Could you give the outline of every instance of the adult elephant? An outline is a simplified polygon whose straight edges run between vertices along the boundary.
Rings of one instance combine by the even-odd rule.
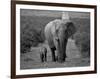
[[[70,20],[65,19],[61,20],[63,19],[57,19],[55,20],[54,20],[50,22],[45,26],[45,31],[44,29],[45,35],[45,37],[48,42],[49,46],[51,50],[52,56],[52,60],[55,61],[56,61],[57,58],[58,62],[64,62],[66,57],[66,47],[68,39],[71,35],[75,33],[76,29],[74,25]],[[57,52],[57,57],[56,59],[55,52],[56,50]]]

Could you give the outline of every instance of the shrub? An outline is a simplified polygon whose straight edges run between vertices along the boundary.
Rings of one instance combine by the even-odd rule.
[[[90,19],[88,18],[71,18],[71,19],[75,25],[77,29],[76,33],[73,35],[73,39],[75,40],[76,45],[81,53],[81,55],[87,57],[85,56],[90,56]]]
[[[25,29],[23,33],[21,33],[21,52],[24,53],[27,51],[29,51],[30,47],[33,46],[37,46],[37,44],[44,41],[44,39],[42,35],[42,31],[41,30],[39,31],[35,29],[30,28],[26,30]]]
[[[77,32],[75,35],[75,42],[80,51],[82,56],[84,57],[85,56],[90,56],[90,37],[89,33],[85,32],[79,33],[81,32]]]

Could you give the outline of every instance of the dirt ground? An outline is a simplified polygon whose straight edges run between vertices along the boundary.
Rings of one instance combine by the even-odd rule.
[[[66,47],[66,53],[67,57],[65,62],[63,63],[56,62],[52,62],[51,52],[48,46],[48,44],[41,44],[37,47],[32,47],[30,52],[23,54],[21,54],[20,59],[20,68],[23,69],[32,69],[47,68],[53,68],[68,67],[76,67],[89,66],[90,64],[90,58],[86,57],[83,58],[78,50],[77,46],[75,45],[75,41],[71,39],[70,40],[69,38],[68,43]],[[47,57],[47,62],[42,63],[40,59],[39,50],[41,45],[45,45],[46,46],[48,50]]]

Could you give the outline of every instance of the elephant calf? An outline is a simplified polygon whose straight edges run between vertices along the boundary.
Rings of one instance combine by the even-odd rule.
[[[40,56],[41,62],[43,62],[47,61],[47,48],[45,47],[41,47],[40,50]]]

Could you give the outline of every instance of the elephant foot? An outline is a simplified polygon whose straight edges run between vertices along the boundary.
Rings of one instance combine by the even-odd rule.
[[[57,58],[57,61],[60,63],[66,62],[65,61],[66,58],[61,59],[63,58]]]

